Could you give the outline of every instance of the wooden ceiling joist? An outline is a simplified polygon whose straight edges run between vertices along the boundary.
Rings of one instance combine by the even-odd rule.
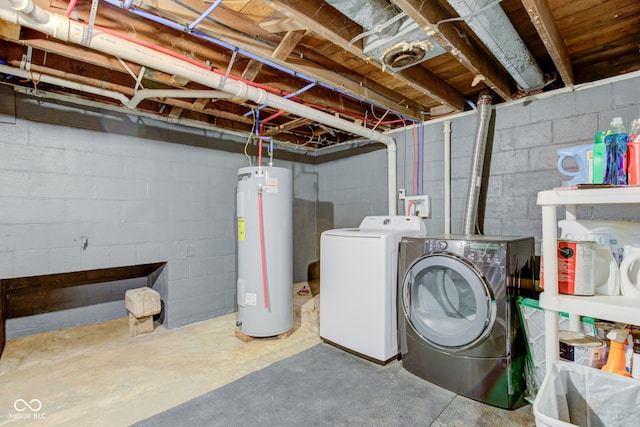
[[[377,63],[364,53],[359,42],[349,44],[352,39],[364,31],[361,27],[353,31],[354,26],[348,27],[344,16],[331,8],[323,0],[264,0],[264,2],[288,17],[300,22],[308,29],[323,36],[342,49],[355,55],[362,60],[375,63],[378,68],[382,69],[382,65]],[[463,95],[456,89],[422,67],[413,67],[393,74],[395,78],[430,97],[459,111],[465,110],[465,103]]]
[[[574,79],[573,70],[569,53],[556,24],[548,4],[547,0],[521,0],[551,57],[565,85],[570,86],[574,86]]]

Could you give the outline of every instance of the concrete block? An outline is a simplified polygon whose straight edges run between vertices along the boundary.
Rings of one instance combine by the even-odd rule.
[[[171,166],[171,176],[175,181],[184,182],[182,181],[199,183],[200,182],[209,183],[210,181],[210,167],[198,166],[192,164],[182,163],[173,163]]]
[[[563,93],[555,96],[540,98],[533,98],[529,104],[532,123],[552,120],[563,117],[569,117],[575,115],[576,108],[575,105],[575,93]]]
[[[129,312],[137,318],[141,318],[158,314],[161,310],[160,294],[156,291],[148,287],[140,287],[142,288],[130,289],[125,292],[125,306]]]
[[[147,242],[145,243],[141,243],[137,245],[137,253],[136,258],[138,264],[151,263],[160,261],[159,252],[159,243],[155,242]]]
[[[96,177],[96,190],[97,198],[111,200],[145,200],[147,197],[147,181],[138,179],[120,179],[112,177]]]
[[[2,200],[2,209],[0,209],[0,224],[29,224],[27,223],[41,224],[60,223],[64,221],[65,217],[65,201],[58,199],[32,199],[6,198]]]
[[[92,244],[92,238],[89,236],[87,249],[82,251],[82,265],[83,269],[92,269],[105,268],[109,267],[110,262],[111,258],[109,246],[100,246]]]
[[[605,109],[611,109],[611,92],[612,88],[609,84],[593,87],[588,90],[580,90],[575,92],[576,100],[576,114],[594,113],[598,113]]]
[[[82,269],[82,249],[80,245],[76,247],[70,248],[54,248],[50,250],[49,256],[50,272],[55,273],[61,273],[65,272],[78,271]]]
[[[640,96],[640,85],[637,79],[627,79],[625,80],[619,81],[612,83],[612,107],[617,108],[629,106],[634,106],[636,113],[638,112],[637,107]]]
[[[14,273],[16,277],[25,276],[31,276],[45,274],[49,273],[49,251],[44,249],[40,250],[20,250],[14,252]]]
[[[115,200],[76,199],[71,199],[66,201],[67,213],[67,219],[71,222],[108,222],[112,221],[119,222],[122,218],[122,202]]]
[[[13,271],[14,271],[13,255],[13,251],[7,251],[5,252],[0,252],[0,277],[7,278],[14,277]]]
[[[112,245],[110,253],[110,266],[114,267],[131,265],[134,263],[136,255],[136,244],[129,244],[127,245]]]
[[[66,198],[77,199],[94,199],[96,194],[95,184],[93,178],[89,176],[85,176],[62,174],[40,173],[31,173],[29,181],[29,192],[32,197]]]
[[[10,196],[8,197],[17,196],[27,196],[29,193],[29,173],[24,171],[17,171],[0,169],[0,187],[0,196]]]
[[[593,143],[594,135],[598,130],[598,115],[594,113],[564,118],[552,121],[553,143],[575,143],[575,145],[586,143]]]
[[[121,156],[116,156],[100,154],[90,152],[73,150],[68,150],[66,155],[67,167],[68,173],[92,176],[121,177],[123,169],[123,160]]]
[[[153,318],[154,317],[150,316],[139,318],[129,313],[129,324],[130,336],[134,337],[141,334],[153,332]]]

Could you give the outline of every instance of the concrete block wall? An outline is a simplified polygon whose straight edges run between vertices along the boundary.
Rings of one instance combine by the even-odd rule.
[[[383,149],[364,154],[317,165],[319,178],[318,193],[318,203],[322,206],[318,206],[318,234],[329,229],[357,227],[365,216],[374,215],[388,215],[387,196],[387,152],[384,145],[380,144]]]
[[[237,237],[235,212],[237,169],[248,164],[247,158],[241,154],[138,137],[139,134],[151,135],[149,128],[157,125],[148,120],[138,122],[138,127],[128,134],[58,126],[18,117],[0,122],[0,279],[167,261],[167,283],[162,285],[167,313],[164,325],[173,328],[236,311]],[[295,225],[294,279],[306,281],[308,265],[318,258],[312,241],[309,247],[303,237],[315,232],[316,175],[313,166],[276,162],[278,166],[293,168],[294,173]],[[52,329],[65,326],[77,316],[90,315],[85,323],[119,317],[110,309],[83,309],[70,313],[48,313],[45,322],[35,318],[14,323],[15,328],[33,333],[35,324]],[[183,138],[198,137],[203,131],[180,129]],[[20,335],[20,331],[8,330],[8,336]],[[154,133],[166,132],[161,128]]]
[[[485,187],[484,234],[536,236],[536,250],[539,255],[541,232],[541,209],[536,204],[537,192],[559,186],[567,178],[559,173],[556,166],[558,148],[593,142],[595,132],[607,129],[611,118],[621,116],[627,126],[640,114],[640,73],[635,73],[626,77],[539,95],[496,106],[492,115],[487,145],[490,161],[485,166]],[[320,177],[319,200],[332,205],[334,228],[356,226],[364,215],[386,215],[386,150],[382,150],[329,163],[318,167]],[[475,112],[467,112],[445,119],[451,121],[452,131],[451,187],[452,203],[452,232],[461,232],[468,187],[476,121]],[[424,127],[423,192],[432,198],[431,217],[425,220],[429,234],[444,232],[444,148],[444,119],[429,121]],[[413,195],[413,157],[414,145],[412,129],[404,129],[391,133],[398,143],[398,186]],[[640,205],[623,208],[606,206],[596,207],[581,207],[578,212],[581,218],[630,220],[640,222]],[[362,168],[376,169],[376,175],[370,180],[361,180]],[[399,204],[399,212],[403,212],[403,204]],[[369,194],[366,199],[357,194]],[[559,220],[565,215],[559,211]]]

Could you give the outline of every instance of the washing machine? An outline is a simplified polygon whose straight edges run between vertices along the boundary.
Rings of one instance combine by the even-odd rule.
[[[401,237],[407,235],[426,236],[426,228],[421,218],[414,216],[370,216],[363,219],[358,228],[328,230],[321,234],[320,249],[320,336],[324,341],[378,363],[385,363],[398,357],[397,331],[396,296],[398,247]]]
[[[399,245],[398,324],[402,366],[412,373],[430,382],[461,395],[498,407],[511,409],[526,389],[524,373],[526,350],[524,335],[517,312],[516,298],[524,283],[532,283],[534,271],[534,238],[472,235],[441,235],[422,238],[403,237]]]

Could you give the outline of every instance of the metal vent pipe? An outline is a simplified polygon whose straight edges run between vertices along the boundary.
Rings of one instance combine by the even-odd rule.
[[[465,211],[463,219],[463,233],[467,235],[476,234],[477,213],[479,196],[482,182],[482,175],[488,130],[490,120],[492,111],[492,99],[490,95],[486,94],[482,94],[478,100],[477,111],[477,119],[474,140],[474,151],[471,163],[470,176],[468,192]]]

